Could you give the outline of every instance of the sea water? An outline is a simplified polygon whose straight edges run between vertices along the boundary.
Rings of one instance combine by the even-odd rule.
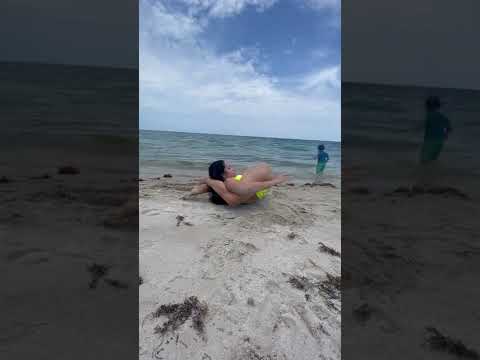
[[[161,176],[167,172],[185,176],[208,176],[208,165],[215,160],[225,160],[229,162],[239,171],[260,162],[266,162],[271,165],[275,173],[282,173],[290,175],[293,180],[315,180],[315,171],[317,148],[318,144],[323,144],[330,157],[322,177],[325,181],[339,179],[341,171],[340,142],[271,138],[243,136],[204,134],[140,130],[140,176],[145,177]]]

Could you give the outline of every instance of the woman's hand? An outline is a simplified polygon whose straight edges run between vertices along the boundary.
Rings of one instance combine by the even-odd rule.
[[[205,184],[200,184],[195,186],[194,186],[192,190],[187,194],[185,196],[181,197],[181,199],[186,200],[192,197],[192,196],[208,192],[208,186]]]

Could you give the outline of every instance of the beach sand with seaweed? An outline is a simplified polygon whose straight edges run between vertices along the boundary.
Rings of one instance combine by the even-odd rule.
[[[211,204],[206,194],[187,200],[181,199],[193,185],[192,179],[174,177],[142,179],[140,183],[140,234],[139,255],[140,265],[139,356],[143,359],[340,359],[340,271],[340,184],[306,185],[303,181],[274,187],[267,198],[255,204],[230,208]]]

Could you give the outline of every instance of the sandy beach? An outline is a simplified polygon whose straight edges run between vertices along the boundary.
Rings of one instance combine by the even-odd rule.
[[[0,165],[0,208],[1,270],[5,280],[0,292],[0,305],[5,309],[0,332],[0,352],[3,358],[65,358],[74,359],[97,358],[131,358],[136,355],[137,339],[137,296],[138,282],[137,231],[138,227],[137,214],[133,208],[128,217],[119,215],[130,195],[138,192],[135,176],[124,166],[136,163],[136,157],[128,157],[129,153],[117,152],[118,156],[102,157],[99,153],[113,153],[111,145],[103,145],[92,141],[85,143],[68,138],[72,145],[66,149],[42,144],[36,147],[19,141],[14,145],[2,146],[4,157]]]
[[[273,188],[268,198],[259,203],[232,208],[210,204],[207,194],[188,200],[181,199],[193,185],[192,179],[174,177],[145,179],[140,182],[140,231],[139,254],[140,271],[139,304],[139,355],[141,359],[340,359],[340,288],[340,186],[327,184],[312,186],[302,182],[286,184]]]
[[[479,201],[478,177],[479,171],[478,158],[473,156],[478,135],[478,94],[472,92],[443,89],[371,86],[363,85],[347,85],[341,95],[345,98],[342,123],[345,129],[342,133],[342,244],[343,358],[358,358],[451,359],[459,356],[478,358],[480,313],[477,305],[480,292],[474,276],[479,272],[478,219]],[[454,133],[448,139],[438,160],[424,169],[427,174],[425,187],[411,187],[417,183],[417,167],[423,139],[424,101],[431,92],[438,94],[449,104],[444,112],[452,122]]]

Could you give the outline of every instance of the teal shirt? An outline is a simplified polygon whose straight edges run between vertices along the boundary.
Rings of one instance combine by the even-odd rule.
[[[437,111],[429,111],[426,116],[425,129],[424,140],[445,140],[446,136],[451,130],[451,126],[449,121],[447,117]]]
[[[329,156],[328,153],[322,150],[318,152],[317,159],[318,163],[325,163],[329,160]]]

